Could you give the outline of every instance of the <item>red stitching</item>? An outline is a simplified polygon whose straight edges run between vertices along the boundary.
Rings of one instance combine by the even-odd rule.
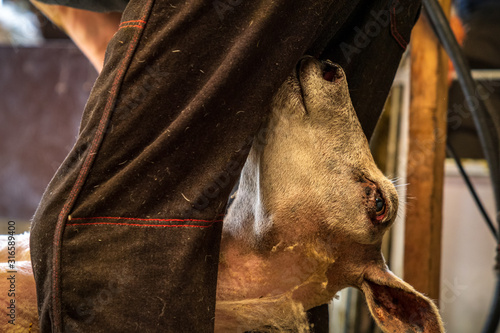
[[[180,222],[184,221],[199,222],[204,222],[209,223],[218,222],[222,222],[222,220],[210,220],[188,219],[155,219],[147,218],[149,219],[139,218],[115,217],[80,217],[76,218],[72,217],[71,220],[86,220],[105,219],[124,220],[145,221],[149,221]]]
[[[122,25],[128,23],[134,22],[138,22],[146,24],[147,22],[143,20],[128,20],[130,21],[126,21],[119,24]]]
[[[128,226],[149,227],[182,227],[201,228],[206,228],[211,227],[213,223],[209,225],[179,225],[157,224],[141,224],[123,223],[101,222],[95,222],[91,223],[79,223],[67,224],[67,226],[77,226],[98,225],[113,225]],[[217,222],[219,221],[215,221],[213,222]]]
[[[52,276],[52,312],[56,331],[60,331],[61,321],[62,323],[61,311],[58,311],[59,307],[59,277],[58,273],[59,269],[59,248],[62,237],[63,229],[68,214],[75,201],[77,196],[81,189],[88,173],[88,171],[94,160],[98,149],[103,138],[104,131],[109,121],[110,114],[117,96],[119,83],[123,78],[126,65],[130,61],[134,51],[137,47],[139,38],[141,35],[141,28],[135,35],[123,59],[115,77],[103,114],[91,145],[88,154],[75,182],[69,196],[60,213],[57,220],[53,243]],[[144,7],[144,13],[141,19],[145,20],[152,7],[153,0],[150,0]]]
[[[144,26],[136,25],[127,25],[120,27],[119,30],[122,29],[132,27],[134,27],[142,29],[144,28]]]
[[[396,40],[399,45],[405,50],[408,44],[408,43],[401,35],[397,29],[397,24],[395,16],[396,16],[395,10],[396,6],[394,6],[396,5],[392,6],[391,16],[391,31],[393,36]],[[399,3],[399,0],[397,0],[394,2]]]

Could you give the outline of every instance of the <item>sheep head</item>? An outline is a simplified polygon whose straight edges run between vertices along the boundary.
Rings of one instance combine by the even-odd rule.
[[[216,330],[221,331],[247,330],[256,329],[308,331],[305,310],[327,302],[341,289],[350,286],[359,288],[364,294],[373,317],[384,332],[443,332],[440,316],[434,303],[390,272],[381,254],[382,237],[395,220],[398,208],[398,196],[393,185],[376,166],[350,99],[345,73],[339,66],[329,62],[320,62],[311,57],[305,57],[274,96],[270,118],[255,140],[243,170],[237,195],[224,221],[221,258],[218,282],[216,314]]]

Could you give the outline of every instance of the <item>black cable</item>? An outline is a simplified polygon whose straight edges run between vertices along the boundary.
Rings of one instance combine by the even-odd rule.
[[[499,142],[497,133],[490,115],[487,111],[481,98],[475,98],[476,88],[476,84],[473,79],[461,49],[437,0],[423,0],[427,15],[436,34],[453,63],[468,106],[475,124],[484,154],[488,162],[496,199],[497,209],[500,207],[499,184],[499,167],[498,158],[499,148],[498,146]]]
[[[500,278],[497,272],[497,281],[495,289],[495,292],[493,296],[493,300],[491,305],[490,312],[487,317],[486,322],[483,328],[482,333],[496,333],[500,316]],[[498,248],[497,250],[497,257],[498,255]],[[497,270],[498,273],[498,267]]]
[[[456,71],[458,79],[463,91],[474,121],[485,157],[489,165],[496,205],[497,215],[497,223],[500,228],[500,214],[497,212],[500,207],[500,187],[499,179],[500,173],[498,160],[500,151],[498,145],[499,143],[498,134],[490,115],[487,111],[482,100],[478,98],[474,101],[476,85],[473,79],[460,47],[439,4],[436,0],[423,0],[424,5],[429,19],[435,33],[452,61]],[[495,333],[500,321],[500,282],[499,267],[500,269],[499,243],[497,247],[496,265],[497,281],[494,297],[488,317],[482,332],[485,333]]]
[[[470,179],[464,169],[460,159],[453,148],[450,143],[447,143],[447,149],[448,155],[452,157],[455,161],[460,173],[466,184],[476,204],[492,234],[496,238],[494,239],[498,239],[498,234],[492,222],[476,192],[474,187],[470,180]]]

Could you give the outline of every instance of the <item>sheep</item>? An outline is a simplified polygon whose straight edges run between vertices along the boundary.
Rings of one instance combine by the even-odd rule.
[[[380,251],[383,234],[388,230],[397,215],[398,197],[393,185],[376,166],[351,101],[344,72],[339,66],[329,62],[320,62],[311,57],[305,57],[275,95],[272,104],[272,111],[263,135],[253,145],[242,171],[239,189],[224,221],[219,268],[215,322],[216,332],[229,332],[257,330],[305,332],[309,331],[305,310],[329,302],[340,289],[350,286],[357,287],[363,292],[374,319],[384,332],[421,332],[432,333],[445,331],[435,304],[389,271]]]
[[[9,245],[8,235],[0,235],[0,252],[5,259],[0,263],[0,287],[2,292],[0,298],[3,310],[6,314],[0,323],[0,332],[39,332],[37,316],[37,306],[35,286],[30,259],[29,246],[29,233],[22,233],[24,234],[14,236],[15,240],[15,262],[13,267],[7,260],[7,256]]]
[[[311,57],[304,57],[275,95],[272,102],[272,111],[261,135],[256,137],[242,171],[236,197],[224,219],[217,288],[215,324],[215,332],[239,332],[255,330],[262,332],[310,332],[306,313],[308,309],[329,302],[339,290],[349,286],[359,288],[364,294],[372,316],[384,332],[421,332],[430,333],[445,332],[436,304],[390,272],[381,253],[381,238],[395,220],[398,208],[398,196],[393,185],[376,166],[351,102],[344,71],[339,66],[330,62],[321,62]],[[16,289],[17,327],[36,329],[36,303],[33,280],[28,261],[17,262]],[[23,236],[19,237],[17,247],[19,258],[26,254],[28,243]],[[0,330],[5,331],[5,323],[0,323]],[[2,276],[8,269],[2,265]]]

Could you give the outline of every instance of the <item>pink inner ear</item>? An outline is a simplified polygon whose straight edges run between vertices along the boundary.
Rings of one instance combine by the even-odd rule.
[[[397,288],[393,288],[378,284],[367,280],[373,294],[375,305],[373,312],[378,318],[381,325],[388,327],[400,326],[393,321],[408,325],[416,332],[428,332],[425,327],[436,320],[432,310],[426,300],[414,294]]]

